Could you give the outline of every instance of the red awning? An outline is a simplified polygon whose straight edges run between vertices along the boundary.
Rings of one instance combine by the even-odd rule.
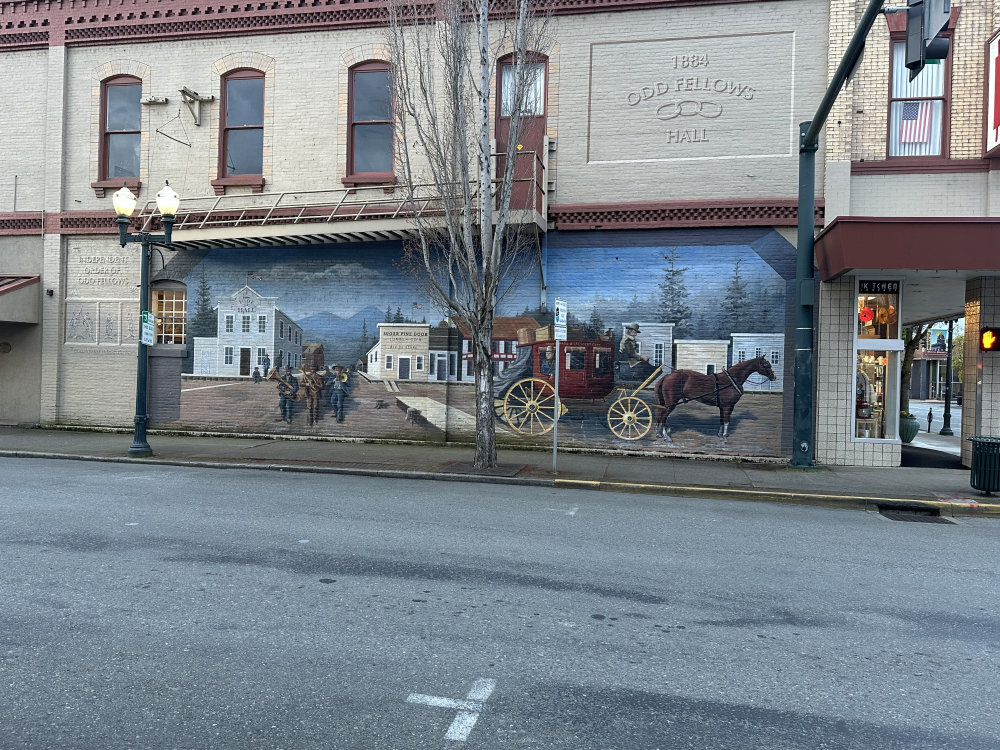
[[[959,271],[992,274],[1000,272],[1000,217],[868,217],[848,216],[837,218],[821,232],[815,241],[815,261],[821,281],[831,281],[844,274],[856,271]]]

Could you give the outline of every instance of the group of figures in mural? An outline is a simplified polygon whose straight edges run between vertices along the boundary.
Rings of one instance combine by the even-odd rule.
[[[571,299],[569,336],[556,353],[548,304],[539,304],[538,288],[529,279],[521,296],[508,299],[495,320],[493,343],[494,401],[499,441],[545,443],[556,421],[555,376],[559,372],[559,439],[566,445],[636,447],[677,452],[721,451],[734,454],[777,455],[781,452],[784,402],[782,383],[786,286],[794,276],[794,252],[777,234],[761,232],[745,244],[712,246],[710,253],[697,248],[612,248],[589,253],[611,264],[630,251],[635,255],[617,278],[630,297],[609,291],[601,274],[567,276],[561,287],[579,290]],[[470,333],[462,322],[445,317],[426,320],[434,305],[416,293],[414,283],[395,263],[400,248],[388,244],[379,254],[369,249],[364,258],[307,249],[255,254],[253,274],[237,256],[211,252],[181,261],[185,274],[170,276],[192,290],[187,357],[180,372],[179,400],[173,412],[153,416],[159,425],[171,427],[413,440],[462,440],[474,436],[476,407]],[[549,248],[549,282],[553,287],[576,256],[572,247],[562,254]],[[660,281],[647,268],[666,260]],[[328,289],[355,290],[328,302]],[[688,298],[713,303],[703,308],[688,304]]]
[[[277,420],[289,424],[293,423],[299,404],[304,408],[307,426],[317,425],[326,414],[339,423],[344,422],[345,402],[350,392],[350,375],[348,369],[338,364],[320,371],[314,363],[302,369],[299,379],[296,377],[291,366],[286,365],[282,372],[277,365],[268,372],[267,380],[277,381],[277,405],[280,416]],[[255,368],[254,383],[260,383],[263,379]],[[329,410],[325,409],[328,401]]]

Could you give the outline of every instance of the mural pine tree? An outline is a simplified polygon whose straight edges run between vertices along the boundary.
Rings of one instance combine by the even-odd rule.
[[[203,269],[197,291],[195,312],[191,322],[190,337],[208,337],[217,336],[217,322],[211,302],[211,289],[205,272]]]
[[[728,338],[732,332],[740,330],[741,326],[746,327],[745,323],[750,312],[750,301],[747,284],[742,277],[740,267],[743,259],[739,259],[734,263],[733,275],[727,289],[726,295],[721,305],[722,313],[719,330],[715,334],[721,338]]]
[[[387,305],[384,322],[387,323],[393,323],[393,315],[391,311],[391,306]]]
[[[684,279],[684,274],[689,268],[678,266],[679,255],[676,248],[670,248],[663,257],[667,262],[667,266],[664,271],[664,277],[659,286],[660,297],[659,301],[658,320],[662,323],[675,323],[674,336],[678,338],[690,337],[693,331],[692,322],[692,310],[687,304],[688,292]]]

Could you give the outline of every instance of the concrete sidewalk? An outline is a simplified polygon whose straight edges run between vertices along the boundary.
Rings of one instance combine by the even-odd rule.
[[[471,446],[353,442],[307,439],[275,439],[269,436],[229,436],[149,433],[149,442],[155,454],[147,459],[130,458],[127,453],[132,437],[131,432],[0,427],[0,457],[52,458],[352,474],[396,478],[480,482],[767,501],[872,509],[879,505],[918,505],[939,509],[942,515],[986,515],[1000,517],[1000,499],[971,489],[968,469],[821,467],[795,470],[782,463],[682,458],[630,454],[586,453],[559,450],[557,475],[552,472],[552,451],[501,450],[501,468],[489,473],[476,472],[471,465],[475,453]]]

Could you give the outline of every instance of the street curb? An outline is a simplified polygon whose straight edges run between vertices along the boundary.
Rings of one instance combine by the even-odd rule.
[[[937,509],[942,516],[1000,518],[1000,504],[907,498],[891,498],[792,491],[779,489],[645,483],[559,478],[515,477],[412,470],[372,469],[316,465],[297,465],[277,463],[247,463],[236,461],[210,461],[68,454],[41,452],[0,450],[0,457],[72,460],[99,462],[222,469],[236,469],[374,477],[393,479],[458,482],[544,487],[666,496],[762,502],[869,511],[887,508],[900,510]]]

